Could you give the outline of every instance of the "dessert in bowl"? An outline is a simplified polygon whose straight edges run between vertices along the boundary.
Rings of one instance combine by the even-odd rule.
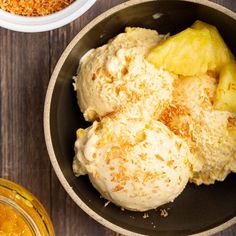
[[[121,211],[119,207],[113,204],[106,205],[107,200],[99,197],[100,193],[95,190],[86,176],[75,177],[71,167],[74,155],[74,143],[76,139],[75,133],[78,128],[87,128],[92,124],[86,122],[77,104],[76,97],[72,84],[72,78],[76,73],[81,58],[90,50],[106,44],[110,39],[123,32],[126,26],[139,27],[156,30],[161,34],[165,35],[169,33],[173,35],[190,26],[198,19],[216,26],[234,55],[235,49],[231,39],[236,33],[233,29],[235,22],[235,14],[215,4],[203,1],[199,4],[192,1],[132,1],[116,7],[98,17],[79,33],[67,48],[59,61],[51,80],[49,87],[45,105],[45,135],[50,156],[52,163],[61,182],[74,201],[91,216],[108,227],[119,232],[126,234],[132,233],[153,235],[158,232],[162,234],[168,233],[174,235],[181,234],[192,234],[210,230],[219,230],[235,222],[235,192],[234,188],[235,174],[230,174],[223,182],[219,182],[209,186],[188,184],[182,192],[189,176],[188,171],[165,172],[179,177],[181,172],[182,184],[177,192],[170,193],[168,200],[164,200],[160,197],[158,204],[148,205],[144,204],[142,209],[136,200],[126,199],[129,206],[123,205],[119,194],[110,195],[105,193],[101,195],[110,200],[118,199],[116,204],[129,210]],[[159,121],[137,121],[123,120],[122,124],[115,119],[123,119],[122,112],[110,114],[113,118],[102,118],[104,109],[108,109],[105,113],[114,112],[106,105],[95,114],[94,109],[88,109],[85,116],[86,120],[101,120],[105,124],[99,125],[99,121],[94,121],[92,127],[84,130],[80,129],[78,133],[79,138],[76,146],[78,150],[86,146],[81,137],[86,136],[92,140],[94,130],[98,129],[95,136],[104,137],[105,133],[102,127],[112,131],[113,127],[117,127],[115,135],[108,139],[113,141],[119,138],[119,132],[126,133],[128,138],[134,129],[137,135],[142,129],[144,123],[148,130],[145,137],[155,137],[155,141],[168,139],[169,130],[165,127],[169,125]],[[126,106],[124,112],[135,116],[144,110],[134,106]],[[153,158],[151,166],[155,166],[163,157],[155,150],[159,160]],[[86,109],[86,104],[93,105],[93,101],[88,100],[80,107],[83,113]],[[102,183],[92,181],[94,186],[102,193]],[[144,213],[129,211],[130,210],[148,210],[161,205],[161,207]],[[96,153],[102,156],[108,150],[101,147]],[[101,164],[101,172],[105,175],[109,173],[108,169],[102,169],[105,165]],[[83,174],[89,171],[89,166],[86,170],[82,168],[76,173]],[[182,162],[180,157],[177,167],[185,166],[186,162]],[[162,219],[163,210],[168,211],[168,217]],[[150,140],[148,151],[156,147]],[[97,92],[86,85],[87,94],[91,91]],[[163,144],[161,154],[169,149]],[[175,201],[164,206],[162,204],[173,200],[178,195]],[[130,160],[139,149],[134,148]],[[184,149],[181,155],[185,152],[184,156],[188,156],[189,152]],[[197,183],[198,178],[194,175],[192,181]],[[85,60],[90,57],[93,51],[82,59]],[[156,130],[162,130],[160,137]],[[116,148],[111,141],[111,149]],[[111,186],[117,190],[121,186]],[[162,183],[159,187],[165,189]],[[100,102],[95,100],[94,105]],[[180,90],[185,86],[180,85]],[[129,128],[124,128],[127,123]],[[111,102],[117,102],[111,98]],[[176,157],[179,153],[175,151]],[[167,75],[173,78],[174,75]],[[149,86],[151,90],[156,90]],[[182,171],[188,169],[184,167]]]

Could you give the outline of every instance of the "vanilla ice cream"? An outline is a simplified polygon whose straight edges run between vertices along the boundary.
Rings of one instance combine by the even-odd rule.
[[[188,144],[193,155],[190,160],[192,171],[191,181],[197,184],[213,184],[216,180],[223,181],[228,174],[232,171],[236,172],[236,114],[225,111],[219,111],[215,110],[212,104],[215,95],[217,83],[215,79],[207,75],[201,75],[203,76],[180,78],[179,82],[174,92],[172,105],[164,111],[161,117],[161,121],[167,125],[170,129],[187,141]]]
[[[73,165],[73,170],[77,176],[87,174],[95,188],[100,192],[102,196],[116,204],[126,209],[137,211],[145,211],[149,209],[153,209],[161,205],[174,200],[182,191],[187,183],[190,175],[188,161],[189,156],[191,155],[188,146],[162,123],[154,120],[149,120],[128,118],[119,116],[111,118],[109,117],[104,118],[99,122],[94,122],[92,126],[86,129],[79,129],[77,132],[77,140],[75,144],[75,152],[76,154]]]
[[[78,104],[86,120],[91,121],[99,119],[108,114],[124,108],[129,110],[129,108],[134,109],[131,113],[137,112],[146,116],[153,116],[158,117],[159,113],[168,105],[172,98],[171,96],[173,88],[173,75],[160,69],[157,69],[144,58],[152,47],[156,46],[162,38],[156,31],[142,28],[133,28],[127,27],[124,33],[120,34],[103,46],[90,51],[81,59],[78,74],[75,78],[75,82],[74,86],[77,93]]]

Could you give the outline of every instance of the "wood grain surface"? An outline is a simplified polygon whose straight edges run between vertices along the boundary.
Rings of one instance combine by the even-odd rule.
[[[56,63],[64,49],[75,35],[88,23],[98,15],[113,6],[126,1],[118,0],[98,0],[91,9],[78,19],[72,23],[64,27],[50,32],[29,34],[10,31],[2,28],[0,30],[0,134],[0,176],[16,182],[24,186],[35,195],[43,204],[51,216],[57,236],[108,235],[119,235],[104,227],[92,219],[78,207],[70,198],[64,190],[56,177],[49,160],[44,140],[43,127],[43,112],[44,100],[48,83],[52,72]],[[214,0],[216,2],[225,6],[236,12],[236,0]],[[236,235],[236,225],[216,235],[220,236],[231,236]]]

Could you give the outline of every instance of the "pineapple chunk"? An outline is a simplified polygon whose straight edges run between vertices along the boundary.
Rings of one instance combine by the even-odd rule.
[[[232,54],[226,45],[215,27],[200,21],[196,21],[191,28],[188,28],[175,35],[171,36],[151,50],[147,58],[148,61],[156,66],[156,67],[165,69],[176,74],[187,76],[193,76],[205,73],[210,70],[214,72],[218,73],[224,64],[229,63],[233,58]]]
[[[168,38],[160,44],[153,49],[152,49],[147,58],[148,61],[153,64],[158,68],[162,67],[162,68],[174,73],[186,76],[193,76],[197,74],[205,73],[208,69],[208,57],[211,52],[210,43],[210,37],[209,33],[207,29],[198,30],[187,28],[187,29],[179,33]]]
[[[214,26],[198,20],[190,27],[197,30],[207,29],[209,32],[211,39],[212,52],[212,56],[209,61],[208,71],[209,70],[214,71],[219,73],[221,68],[226,64],[233,60],[233,56],[223,39],[219,33],[216,27]]]
[[[85,137],[86,131],[85,133],[85,129],[79,128],[78,130],[77,128],[76,135],[77,139],[82,138],[84,135]]]
[[[223,67],[220,73],[220,78],[216,93],[216,97],[214,103],[214,107],[219,110],[224,110],[236,113],[236,62],[232,62],[230,63],[229,63]]]

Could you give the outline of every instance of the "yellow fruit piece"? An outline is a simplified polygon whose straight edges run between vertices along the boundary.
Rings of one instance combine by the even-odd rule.
[[[188,28],[175,35],[171,36],[151,50],[151,51],[147,57],[147,60],[158,68],[162,68],[167,70],[176,74],[187,76],[193,76],[205,73],[210,70],[219,73],[219,72],[223,65],[229,62],[233,59],[233,55],[227,47],[219,33],[215,27],[200,21],[196,21],[191,28]]]
[[[148,61],[156,66],[156,67],[165,69],[174,73],[186,76],[191,76],[204,73],[208,70],[208,56],[207,56],[210,52],[210,44],[209,46],[210,38],[209,31],[206,29],[198,30],[187,28],[187,29],[179,33],[168,38],[160,44],[153,49],[152,49],[147,58]]]
[[[216,72],[220,72],[220,69],[226,64],[230,62],[233,58],[233,56],[231,52],[225,43],[223,39],[215,26],[206,23],[198,20],[192,25],[191,29],[192,28],[198,30],[208,29],[211,39],[211,44],[212,50],[211,57],[209,57],[209,61],[208,70],[214,71]]]
[[[227,64],[221,69],[219,82],[216,93],[216,99],[215,97],[214,107],[219,110],[224,110],[236,113],[236,62],[232,62]]]
[[[232,140],[236,140],[236,129],[229,129],[229,135],[231,139],[232,137]]]
[[[81,128],[79,128],[76,132],[76,137],[79,138],[83,137],[85,134],[85,130]]]

